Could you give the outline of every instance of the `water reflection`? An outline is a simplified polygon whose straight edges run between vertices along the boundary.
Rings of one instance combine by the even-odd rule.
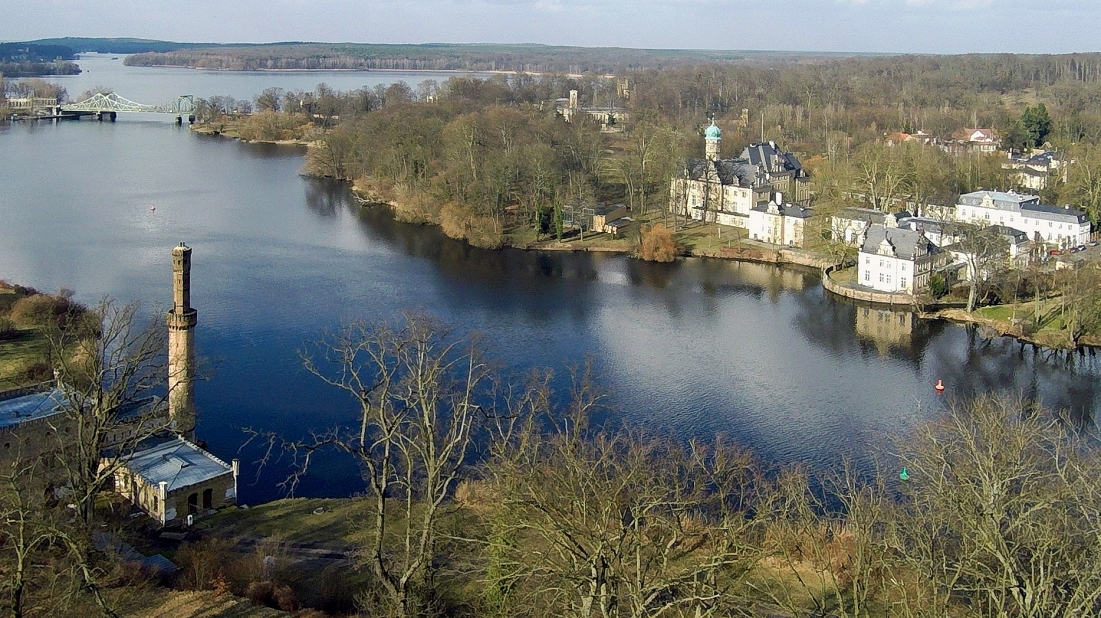
[[[16,128],[0,134],[0,184],[0,276],[45,289],[72,287],[89,303],[104,294],[150,302],[167,301],[166,250],[183,239],[195,248],[192,299],[201,312],[196,338],[201,355],[217,361],[216,372],[198,387],[199,433],[224,460],[235,457],[246,425],[293,436],[347,422],[355,404],[303,371],[296,349],[346,318],[394,319],[406,308],[422,308],[462,330],[481,332],[496,361],[521,375],[534,368],[551,367],[565,380],[564,366],[592,357],[613,406],[626,422],[684,437],[725,433],[772,462],[828,467],[849,456],[861,462],[885,437],[937,413],[948,398],[983,392],[1024,393],[1092,422],[1100,398],[1096,356],[1045,355],[1006,339],[987,340],[963,327],[919,320],[842,300],[823,292],[816,271],[716,260],[688,259],[669,264],[646,263],[619,255],[559,252],[483,251],[446,237],[436,227],[396,223],[386,208],[361,208],[343,184],[302,178],[302,148],[242,144],[150,123],[119,122]],[[302,488],[303,495],[334,495],[356,490],[351,462],[332,456]],[[277,497],[274,467],[255,486],[242,488],[245,503]],[[97,152],[97,166],[87,166],[79,157],[57,157],[58,152]],[[931,388],[941,378],[950,390],[939,398]]]

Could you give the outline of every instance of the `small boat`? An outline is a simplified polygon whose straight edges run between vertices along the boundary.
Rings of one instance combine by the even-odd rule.
[[[150,211],[155,212],[156,208],[154,205],[152,205],[149,207]]]

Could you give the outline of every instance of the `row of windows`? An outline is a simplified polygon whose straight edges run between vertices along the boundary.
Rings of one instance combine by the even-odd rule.
[[[989,213],[984,213],[982,217],[989,222],[991,218]],[[967,217],[967,211],[961,208],[960,211],[961,217]],[[1023,225],[1029,225],[1030,223],[1029,219],[1023,217],[1022,222]],[[1043,221],[1033,220],[1030,224],[1037,225],[1041,225]],[[1005,224],[1005,219],[999,216],[999,224]],[[1008,222],[1010,223],[1014,223],[1014,217],[1009,215]],[[971,216],[977,217],[979,213],[977,211],[973,211]],[[1073,229],[1072,224],[1067,224],[1065,229]],[[1060,224],[1057,229],[1064,230],[1064,224]],[[1049,221],[1048,224],[1049,227],[1054,227],[1053,222]]]
[[[881,283],[890,284],[892,279],[891,274],[879,273],[879,282]],[[905,288],[907,284],[907,277],[899,277],[899,283],[901,288]],[[864,281],[870,281],[870,271],[865,271],[864,276]]]

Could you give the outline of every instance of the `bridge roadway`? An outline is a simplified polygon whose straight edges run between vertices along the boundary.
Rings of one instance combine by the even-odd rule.
[[[45,104],[49,99],[35,99],[19,100],[23,105],[14,106],[13,109],[27,109],[32,117],[44,119],[64,119],[79,118],[88,115],[97,115],[101,121],[107,119],[115,121],[119,112],[172,113],[177,114],[176,123],[181,124],[183,115],[188,115],[189,121],[193,121],[196,108],[196,98],[192,95],[182,95],[171,101],[158,105],[148,105],[132,101],[112,92],[113,93],[98,93],[82,101],[65,104],[58,104],[55,99],[51,104]]]

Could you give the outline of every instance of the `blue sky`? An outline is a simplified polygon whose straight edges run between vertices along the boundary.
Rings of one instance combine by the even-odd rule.
[[[1101,22],[1101,0],[422,0],[417,2],[398,0],[190,0],[185,2],[162,0],[0,0],[0,40],[23,40],[59,36],[123,36],[185,41],[224,42],[263,42],[291,40],[370,42],[374,43],[479,42],[631,47],[927,53],[1003,52],[1058,53],[1101,50],[1096,25]]]

